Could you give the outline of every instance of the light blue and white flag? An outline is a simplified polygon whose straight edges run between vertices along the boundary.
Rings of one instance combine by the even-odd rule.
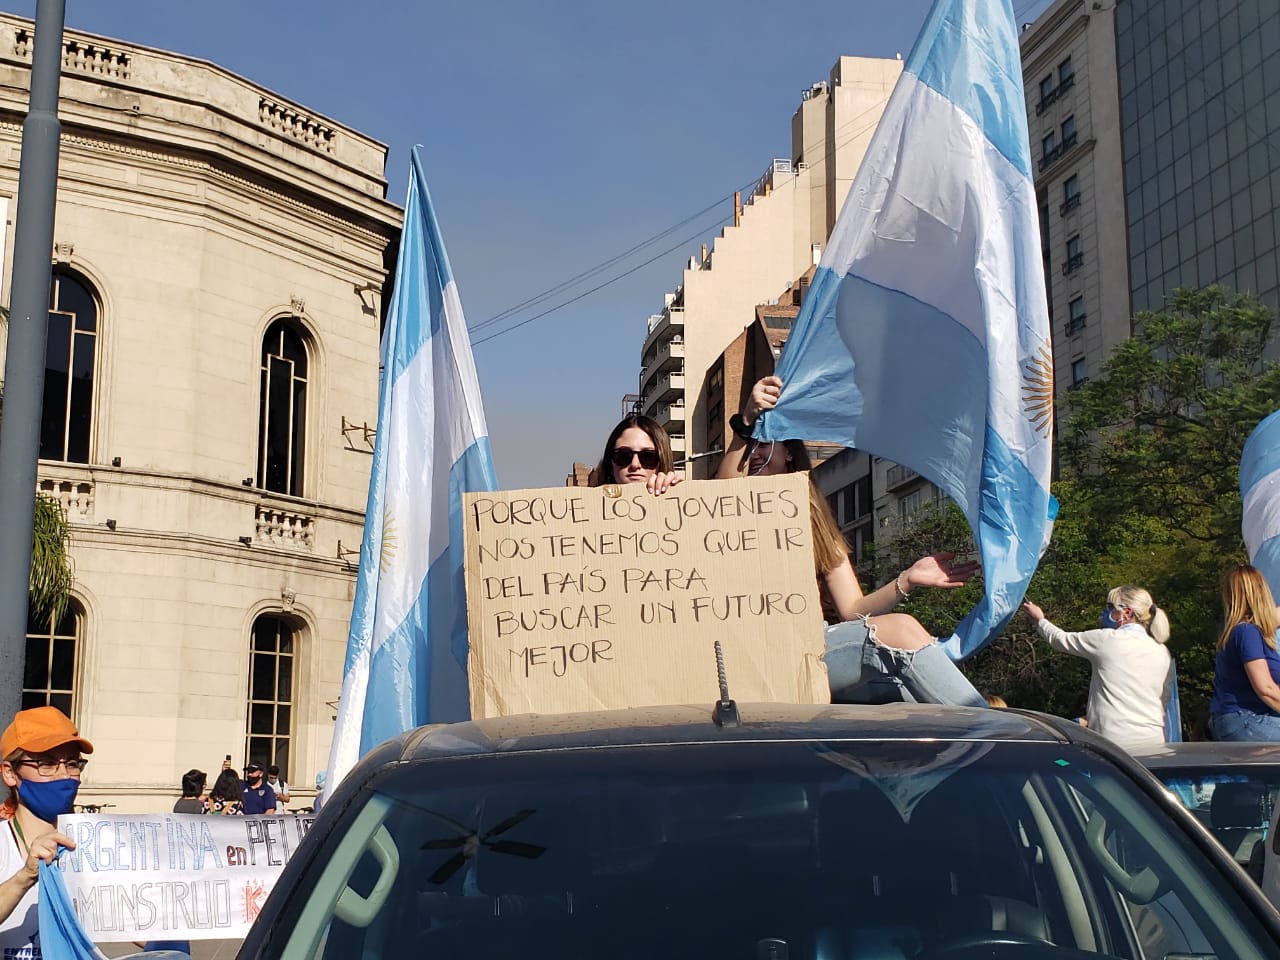
[[[1029,150],[1017,31],[1010,0],[936,0],[861,164],[777,370],[785,385],[778,406],[759,421],[762,439],[798,438],[853,446],[912,468],[934,482],[962,508],[980,548],[986,594],[945,645],[953,658],[968,657],[994,636],[1016,609],[1049,538],[1056,503],[1049,494],[1053,416],[1053,367],[1036,201]]]
[[[470,340],[417,148],[412,151],[409,189],[394,288],[382,341],[378,423],[360,560],[341,695],[326,781],[331,791],[362,755],[384,740],[425,723],[468,719],[466,607],[463,582],[462,493],[497,488]]]
[[[1250,561],[1263,575],[1275,596],[1280,597],[1280,410],[1263,419],[1249,436],[1243,448],[1239,472],[1239,484],[1243,503],[1242,532]]]

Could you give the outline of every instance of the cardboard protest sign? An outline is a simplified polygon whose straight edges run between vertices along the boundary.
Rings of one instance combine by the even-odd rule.
[[[554,488],[466,494],[464,504],[471,710],[473,718],[692,703],[711,703],[719,697],[714,641],[722,643],[730,694],[738,701],[828,702],[822,618],[815,577],[807,473],[773,477],[681,483],[659,498],[638,485]]]
[[[314,817],[303,816],[101,815],[79,814],[59,817],[59,829],[76,841],[76,849],[64,852],[57,861],[80,923],[90,938],[97,942],[162,940],[233,939],[245,936],[284,866],[310,828]]]

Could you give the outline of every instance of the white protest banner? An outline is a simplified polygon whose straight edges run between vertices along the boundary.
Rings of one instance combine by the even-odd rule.
[[[683,483],[656,497],[639,485],[555,488],[466,494],[464,502],[469,649],[468,674],[473,718],[711,702],[719,697],[714,643],[721,640],[730,694],[740,702],[828,703],[823,630],[813,553],[808,474]]]
[[[79,814],[59,817],[58,828],[76,842],[76,849],[63,852],[58,862],[80,923],[94,942],[163,940],[232,939],[245,936],[281,871],[315,820],[310,816],[95,815]]]

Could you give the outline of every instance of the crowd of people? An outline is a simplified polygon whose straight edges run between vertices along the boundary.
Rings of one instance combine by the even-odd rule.
[[[0,737],[0,775],[9,791],[0,808],[3,836],[0,840],[0,956],[17,960],[39,960],[38,880],[40,863],[52,863],[62,849],[75,849],[74,839],[56,830],[58,816],[73,813],[83,771],[94,748],[67,716],[54,706],[42,706],[19,711]],[[199,769],[189,770],[181,779],[181,798],[174,803],[173,813],[205,815],[268,815],[282,812],[289,799],[289,787],[274,764],[266,769],[254,760],[245,765],[243,782],[231,766],[229,754],[212,788],[207,790],[207,775]],[[191,950],[184,940],[146,943],[145,948]]]
[[[265,770],[260,763],[251,760],[245,767],[243,781],[230,766],[230,754],[223,760],[223,766],[211,789],[207,789],[207,774],[196,768],[184,774],[181,782],[182,796],[174,805],[173,813],[229,815],[257,815],[283,813],[289,800],[289,786],[281,776],[278,765],[272,765]]]
[[[999,694],[980,694],[916,618],[893,609],[917,587],[953,588],[963,585],[977,567],[950,554],[924,556],[873,592],[863,592],[843,537],[823,495],[810,480],[810,505],[817,583],[826,622],[825,655],[832,702],[919,701],[972,706],[1006,706]],[[1023,606],[1042,638],[1056,650],[1087,659],[1092,667],[1084,724],[1126,749],[1139,750],[1165,743],[1172,735],[1167,726],[1175,667],[1167,646],[1171,632],[1168,615],[1141,586],[1119,585],[1109,591],[1098,628],[1072,632],[1053,624],[1034,601]],[[1242,565],[1229,569],[1223,580],[1224,629],[1218,647],[1208,733],[1217,740],[1280,740],[1280,654],[1275,643],[1280,616],[1264,577],[1252,566]],[[592,479],[595,485],[641,483],[654,495],[661,495],[679,483],[669,438],[659,423],[634,413],[624,418],[610,433]],[[731,434],[716,477],[766,476],[811,469],[803,441],[756,442],[751,436],[757,418],[777,404],[783,383],[771,375],[754,383],[740,412],[729,420]]]
[[[863,590],[842,535],[824,497],[810,479],[810,512],[817,584],[826,621],[825,652],[832,701],[866,703],[906,701],[998,708],[1007,706],[999,694],[980,694],[917,619],[893,609],[917,588],[959,588],[975,572],[976,564],[945,553],[922,557],[871,593]],[[0,840],[0,949],[5,957],[39,958],[37,884],[39,865],[76,844],[56,829],[57,816],[71,812],[92,745],[57,707],[45,706],[19,711],[0,737],[0,774],[9,793],[0,809],[6,837]],[[1042,637],[1053,649],[1087,659],[1092,669],[1084,724],[1123,747],[1136,750],[1165,742],[1172,669],[1169,618],[1144,588],[1122,584],[1109,591],[1098,628],[1069,632],[1049,620],[1038,605],[1028,600],[1023,608]],[[1208,732],[1217,740],[1280,741],[1280,654],[1277,650],[1280,611],[1263,575],[1253,566],[1237,565],[1226,571],[1222,586],[1224,625],[1217,647]],[[283,812],[290,790],[277,767],[248,761],[241,780],[227,755],[211,789],[205,772],[194,768],[183,775],[174,814],[257,815]],[[592,479],[596,485],[640,483],[660,497],[680,482],[667,433],[651,418],[633,413],[612,429]],[[802,441],[757,442],[751,438],[755,419],[778,403],[782,382],[768,376],[755,384],[742,410],[730,422],[733,434],[717,474],[719,478],[766,476],[811,469]]]

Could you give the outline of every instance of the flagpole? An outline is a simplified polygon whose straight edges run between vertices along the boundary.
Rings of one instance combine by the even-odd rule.
[[[23,126],[17,203],[11,301],[5,370],[3,428],[0,432],[0,525],[5,533],[0,539],[0,718],[9,718],[20,708],[25,656],[26,627],[44,370],[60,133],[57,110],[62,59],[65,0],[38,0],[30,85],[29,110]]]

